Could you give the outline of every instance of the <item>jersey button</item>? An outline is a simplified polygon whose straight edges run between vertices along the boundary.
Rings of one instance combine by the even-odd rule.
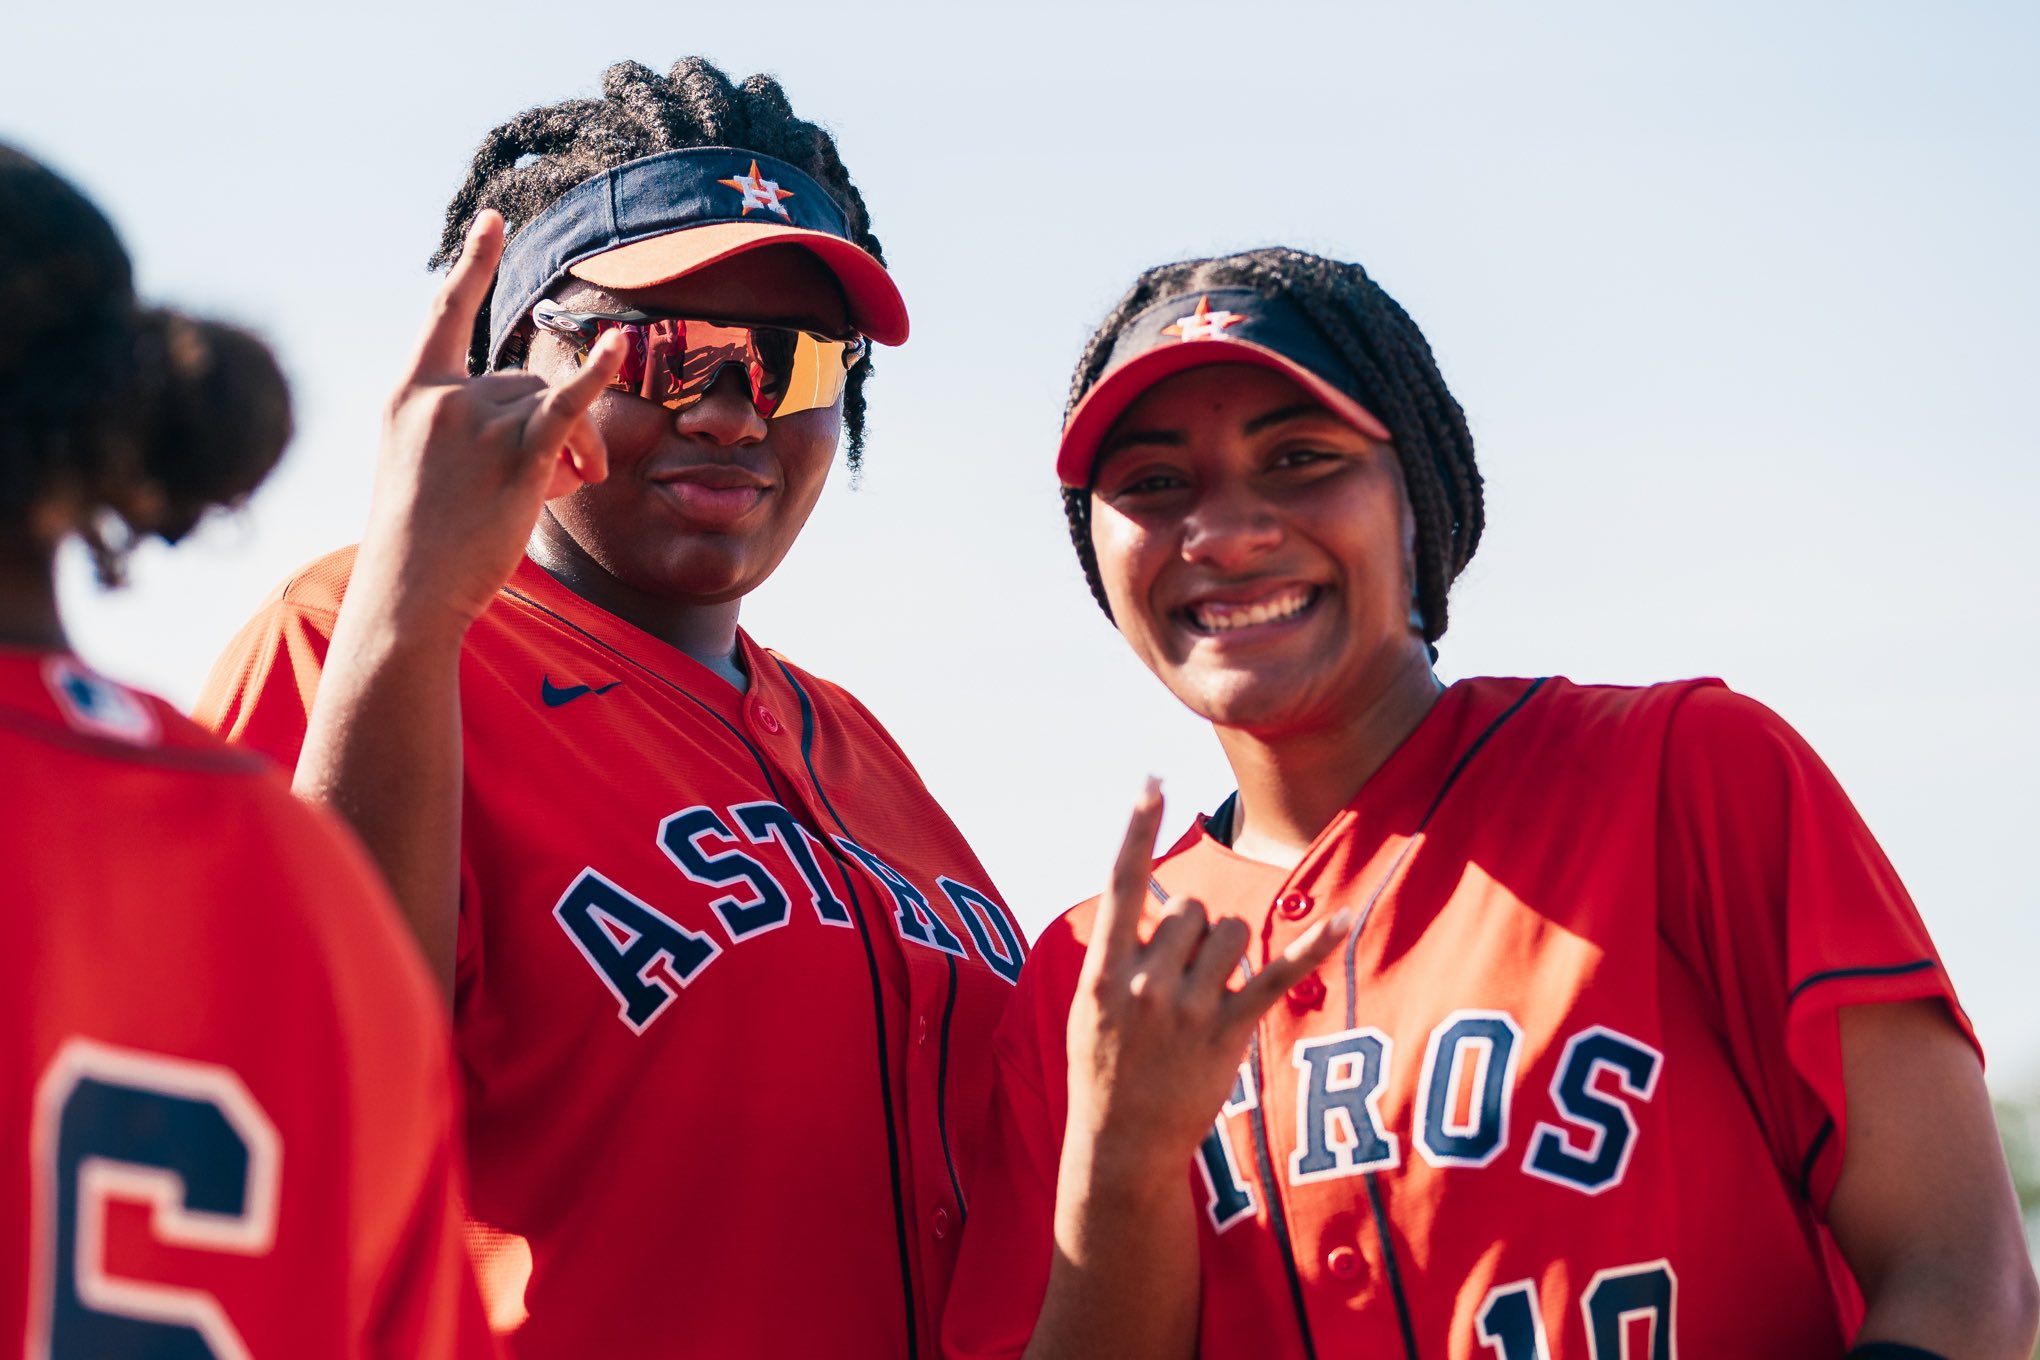
[[[1290,1006],[1297,1011],[1314,1010],[1323,1004],[1327,994],[1325,984],[1317,974],[1313,973],[1303,978],[1289,989],[1287,996]]]
[[[1361,1260],[1358,1254],[1352,1247],[1341,1245],[1330,1250],[1325,1258],[1328,1271],[1334,1276],[1343,1279],[1350,1280],[1359,1274],[1361,1267]]]
[[[932,1222],[933,1235],[938,1241],[946,1238],[949,1226],[949,1216],[945,1207],[938,1207],[933,1211]]]
[[[1292,891],[1283,894],[1277,899],[1276,906],[1279,913],[1284,917],[1290,919],[1301,919],[1311,912],[1313,904],[1309,896],[1301,892]]]
[[[769,735],[778,735],[782,730],[782,725],[773,713],[767,708],[761,704],[754,706],[753,714],[758,726]]]

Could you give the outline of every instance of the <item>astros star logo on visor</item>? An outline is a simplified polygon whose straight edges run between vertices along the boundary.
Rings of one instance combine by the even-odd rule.
[[[781,202],[796,195],[792,191],[782,190],[775,181],[761,179],[757,159],[753,159],[748,175],[716,181],[722,185],[738,190],[743,194],[742,215],[746,216],[755,208],[766,209],[790,221],[790,215]]]
[[[1208,297],[1201,296],[1193,313],[1182,317],[1162,330],[1163,335],[1175,336],[1186,341],[1216,338],[1227,328],[1245,319],[1243,315],[1221,310],[1216,312],[1210,311]]]

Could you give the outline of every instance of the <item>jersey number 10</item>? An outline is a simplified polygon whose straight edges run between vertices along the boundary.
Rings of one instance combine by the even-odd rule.
[[[1603,1270],[1594,1274],[1580,1300],[1591,1360],[1673,1360],[1676,1277],[1667,1260],[1660,1260],[1639,1265]],[[1499,1360],[1550,1360],[1550,1350],[1534,1280],[1521,1280],[1490,1290],[1476,1319],[1480,1341]],[[1644,1349],[1632,1351],[1627,1341],[1631,1326],[1640,1322],[1648,1326],[1649,1341]]]

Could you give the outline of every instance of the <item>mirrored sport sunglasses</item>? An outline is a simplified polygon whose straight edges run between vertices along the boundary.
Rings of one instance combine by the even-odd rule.
[[[611,314],[572,312],[548,300],[540,300],[531,312],[535,326],[564,336],[575,346],[577,363],[585,363],[595,343],[608,331],[621,330],[628,340],[628,353],[610,388],[649,399],[675,411],[689,409],[706,395],[729,364],[738,365],[746,378],[754,407],[761,417],[772,418],[831,406],[840,398],[853,368],[866,354],[869,342],[860,335],[843,340],[788,327],[747,324],[633,312]]]

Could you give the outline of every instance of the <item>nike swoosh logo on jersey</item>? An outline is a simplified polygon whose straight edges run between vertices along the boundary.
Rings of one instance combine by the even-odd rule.
[[[605,694],[623,683],[621,679],[595,688],[585,684],[563,686],[555,686],[547,675],[542,680],[541,698],[548,707],[558,707],[591,693],[597,695]]]

